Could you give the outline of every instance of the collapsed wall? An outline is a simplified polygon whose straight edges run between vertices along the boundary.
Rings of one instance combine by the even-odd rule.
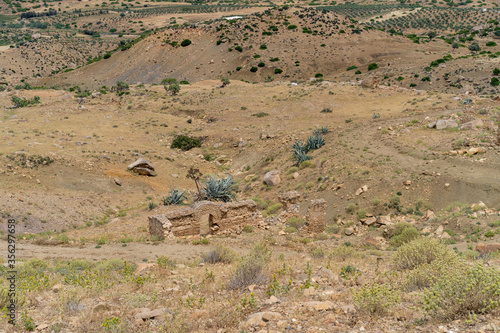
[[[256,203],[252,200],[237,202],[221,203],[206,201],[197,202],[188,208],[181,209],[164,214],[157,215],[149,217],[149,231],[152,236],[156,236],[160,239],[205,234],[217,234],[231,232],[235,231],[243,225],[257,225],[263,223],[263,218],[257,208]]]

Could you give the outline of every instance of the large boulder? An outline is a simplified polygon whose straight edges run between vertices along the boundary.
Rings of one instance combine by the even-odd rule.
[[[157,173],[154,171],[155,169],[152,163],[145,159],[145,158],[142,157],[137,160],[128,166],[127,169],[132,171],[140,175],[153,176],[157,176]]]
[[[263,179],[263,183],[269,186],[273,186],[277,185],[281,182],[279,170],[272,170],[274,171],[267,172],[264,177]]]
[[[146,168],[150,169],[154,171],[155,169],[152,163],[145,159],[145,158],[142,157],[140,158],[131,164],[127,167],[128,170],[132,170],[136,168]]]
[[[456,127],[459,125],[452,119],[445,120],[441,119],[436,122],[436,129],[440,130],[445,129]]]
[[[372,76],[366,79],[361,82],[361,86],[365,88],[372,88],[372,89],[377,87],[380,81],[380,78],[375,76]]]

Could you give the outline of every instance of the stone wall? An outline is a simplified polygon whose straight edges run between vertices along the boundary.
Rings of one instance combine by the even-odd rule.
[[[316,200],[311,200],[305,218],[307,224],[303,227],[307,232],[316,233],[321,233],[325,231],[326,203],[325,199],[318,199]]]
[[[253,199],[244,201],[227,203],[220,203],[205,201],[198,202],[187,208],[181,209],[164,214],[157,215],[149,217],[149,231],[151,235],[158,236],[160,239],[204,234],[215,234],[235,231],[245,225],[257,225],[263,223],[263,219]]]

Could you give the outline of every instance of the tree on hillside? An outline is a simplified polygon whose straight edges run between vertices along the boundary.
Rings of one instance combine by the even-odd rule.
[[[470,51],[474,53],[475,52],[479,52],[481,50],[480,46],[476,43],[472,43],[474,44],[471,44],[468,48]]]
[[[174,84],[164,85],[164,88],[168,94],[168,92],[171,93],[173,95],[175,95],[180,92],[180,86],[176,83],[172,83]]]
[[[222,83],[221,88],[225,87],[225,86],[230,84],[230,80],[226,77],[223,77],[221,80]]]
[[[457,42],[453,42],[452,47],[454,50],[454,51],[459,48],[459,44]]]
[[[434,31],[429,31],[431,32],[427,32],[429,33],[427,34],[430,39],[434,39],[437,35],[438,34]]]

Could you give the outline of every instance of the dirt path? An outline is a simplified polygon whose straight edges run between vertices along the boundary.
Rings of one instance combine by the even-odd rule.
[[[97,249],[95,244],[89,244],[77,246],[57,246],[37,245],[31,242],[18,242],[16,245],[16,252],[17,260],[27,260],[35,257],[43,259],[70,259],[99,260],[117,258],[121,258],[127,261],[138,263],[146,259],[154,263],[157,257],[164,255],[179,262],[196,259],[203,253],[207,252],[213,247],[209,246],[194,246],[190,244],[179,244],[167,241],[156,245],[141,243],[130,243],[125,247],[120,244],[106,244]],[[0,249],[7,249],[7,242],[4,240],[0,240]]]

